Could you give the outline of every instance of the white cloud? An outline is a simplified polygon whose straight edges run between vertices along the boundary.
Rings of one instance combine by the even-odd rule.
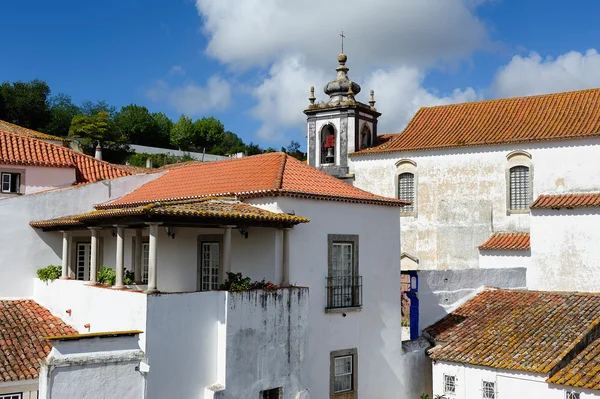
[[[568,52],[555,58],[550,57],[542,58],[538,53],[532,52],[527,57],[514,56],[510,62],[497,73],[493,85],[493,94],[498,97],[521,96],[556,92],[582,89],[594,87],[600,87],[600,54],[593,48],[583,54],[575,51]]]
[[[159,80],[150,88],[145,91],[146,97],[155,102],[165,103],[174,109],[189,116],[197,116],[212,110],[221,110],[227,108],[231,103],[231,87],[229,83],[217,75],[213,75],[207,81],[205,86],[199,85],[193,82],[188,82],[182,85],[172,86],[164,80]]]
[[[186,73],[186,71],[182,67],[178,65],[175,65],[170,69],[169,74],[174,75],[185,75]]]

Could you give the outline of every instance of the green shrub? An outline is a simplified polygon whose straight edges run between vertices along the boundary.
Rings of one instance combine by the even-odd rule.
[[[220,285],[219,289],[233,292],[237,292],[250,290],[254,289],[273,290],[278,290],[279,286],[271,282],[269,282],[264,279],[261,281],[254,281],[253,283],[249,277],[243,277],[241,273],[236,273],[228,272],[227,274],[228,276],[224,283]]]
[[[124,277],[124,284],[127,285],[132,285],[134,282],[134,272],[129,270],[125,270]]]
[[[114,269],[108,268],[104,266],[100,266],[98,273],[98,283],[102,284],[113,285],[115,284],[116,280],[116,272]]]
[[[37,271],[37,275],[40,280],[45,282],[48,281],[52,281],[61,277],[62,271],[62,266],[48,265],[47,267],[38,269]]]

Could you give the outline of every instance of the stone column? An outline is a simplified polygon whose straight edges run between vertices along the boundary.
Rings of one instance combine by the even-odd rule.
[[[290,250],[289,239],[291,228],[283,228],[282,231],[282,265],[282,277],[281,286],[290,286],[290,265],[289,258]]]
[[[147,223],[149,226],[149,243],[148,282],[148,286],[145,292],[148,293],[153,293],[158,291],[157,286],[157,248],[158,226],[162,223]]]
[[[142,284],[142,229],[136,229],[135,242],[135,252],[134,256],[135,260],[134,269],[134,284]]]
[[[61,231],[63,237],[62,244],[62,268],[61,279],[69,279],[69,255],[70,245],[71,233],[68,231]]]
[[[125,226],[121,225],[116,225],[117,231],[116,259],[116,277],[115,284],[112,288],[119,289],[124,287],[123,281],[124,277],[124,244]]]
[[[98,247],[99,233],[100,227],[89,227],[91,234],[91,247],[89,285],[97,285],[98,265]]]
[[[223,263],[222,274],[220,279],[222,284],[226,279],[227,273],[231,271],[231,235],[232,229],[236,226],[224,226],[223,243],[223,257],[222,255]]]

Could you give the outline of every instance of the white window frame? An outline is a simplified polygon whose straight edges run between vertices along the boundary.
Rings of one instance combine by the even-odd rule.
[[[565,391],[565,399],[578,399],[580,398],[580,394],[579,392],[571,391]]]
[[[23,393],[21,392],[19,393],[1,394],[0,395],[0,399],[22,399],[23,397]]]
[[[201,291],[209,291],[218,290],[220,284],[221,266],[222,246],[219,241],[202,241],[200,255],[201,253]],[[217,245],[217,259],[213,259],[213,246]],[[216,260],[217,264],[216,269],[216,275],[214,272],[215,266],[210,263]],[[206,260],[210,261],[208,265],[204,264]],[[204,258],[207,253],[209,258]],[[207,245],[209,249],[208,253],[206,249]],[[208,281],[204,280],[208,277]]]
[[[482,399],[496,399],[496,385],[495,381],[482,380]],[[491,392],[490,390],[491,387]]]
[[[338,309],[360,309],[362,306],[362,285],[361,278],[359,274],[359,254],[358,250],[359,242],[359,235],[352,235],[328,234],[328,270],[327,289],[326,312],[330,311],[334,312]],[[341,255],[341,259],[337,257]]]
[[[141,265],[141,278],[142,284],[148,284],[149,266],[149,242],[142,242]]]
[[[351,392],[353,389],[352,383],[353,373],[353,355],[348,355],[346,356],[339,356],[334,358],[334,394],[338,394],[347,392]],[[349,383],[349,386],[336,390],[335,386],[337,381],[343,377],[343,381],[341,381],[345,386],[346,382],[346,378]],[[340,372],[338,372],[338,361],[343,362],[341,367],[345,367],[346,361],[349,360],[349,364],[350,368],[349,371],[343,370]]]
[[[17,172],[0,172],[0,187],[2,193],[13,194],[19,194],[21,190],[21,173]],[[16,186],[16,191],[12,191],[11,188],[13,184],[13,179],[16,178],[17,188]],[[8,184],[8,189],[5,189],[5,184]],[[9,178],[7,182],[5,182],[5,177]]]
[[[444,394],[454,395],[456,394],[457,386],[457,378],[455,375],[443,374],[443,390]],[[447,389],[452,385],[452,390]],[[451,381],[451,385],[450,384]]]
[[[345,398],[358,399],[358,376],[357,374],[359,369],[358,362],[358,353],[356,348],[351,349],[339,350],[330,352],[330,393],[329,397],[332,398],[339,396]],[[351,389],[336,390],[335,384],[336,378],[342,377],[347,378],[348,374],[350,377]],[[339,374],[336,370],[336,360],[346,359],[350,358],[350,372],[345,371]]]
[[[76,274],[75,279],[82,281],[89,281],[91,264],[91,242],[77,242],[75,247],[76,255]],[[80,247],[84,248],[83,254],[84,258],[80,260]],[[86,252],[87,254],[87,265],[86,262]],[[80,262],[83,261],[83,264]]]
[[[510,152],[507,156],[506,171],[506,205],[507,215],[516,214],[523,214],[530,213],[530,209],[529,206],[533,200],[533,192],[534,172],[531,154],[520,150]],[[526,201],[528,206],[524,208],[512,209],[512,198],[511,181],[513,169],[516,167],[524,167],[528,168],[527,195]]]

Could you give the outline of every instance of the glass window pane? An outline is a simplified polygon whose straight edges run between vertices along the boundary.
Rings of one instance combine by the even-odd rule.
[[[407,201],[411,201],[411,205],[406,206],[402,208],[402,212],[414,212],[415,208],[414,206],[415,192],[415,183],[414,174],[410,173],[403,173],[398,176],[398,198]]]
[[[529,168],[525,166],[516,166],[510,169],[510,210],[523,210],[529,208],[529,194],[530,190],[529,183]]]

